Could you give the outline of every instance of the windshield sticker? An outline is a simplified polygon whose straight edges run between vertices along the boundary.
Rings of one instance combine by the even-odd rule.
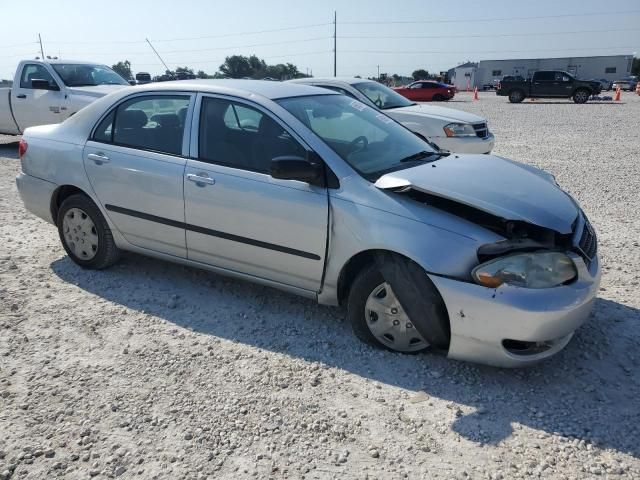
[[[357,100],[353,100],[350,104],[350,106],[359,111],[363,111],[366,107],[367,106]]]
[[[386,124],[388,124],[392,122],[391,118],[388,117],[383,114],[379,114],[375,116],[381,121]]]

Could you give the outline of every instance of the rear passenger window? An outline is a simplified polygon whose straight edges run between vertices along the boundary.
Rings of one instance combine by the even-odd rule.
[[[245,105],[225,100],[205,97],[202,102],[200,118],[199,143],[199,160],[203,161],[261,173],[269,173],[272,158],[282,156],[306,156],[306,151],[279,123],[258,110]]]
[[[186,115],[191,98],[187,96],[162,96],[153,96],[137,97],[121,104],[101,122],[94,133],[93,140],[125,146],[175,155],[181,155]]]

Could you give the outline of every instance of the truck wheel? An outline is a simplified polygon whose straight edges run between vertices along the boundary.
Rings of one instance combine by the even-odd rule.
[[[587,90],[583,89],[579,89],[574,93],[573,97],[573,101],[577,104],[583,104],[587,102],[591,93]]]
[[[58,212],[57,223],[60,238],[65,251],[74,262],[84,268],[91,269],[102,269],[110,266],[116,262],[119,257],[119,250],[115,244],[108,224],[99,209],[90,198],[82,194],[76,194],[65,199]]]
[[[432,346],[447,349],[449,340],[448,317],[444,303],[437,290],[425,273],[417,264],[400,257],[386,257],[392,269],[399,267],[400,275],[404,277],[400,282],[406,282],[420,292],[412,292],[411,289],[404,290],[402,284],[398,285],[398,275],[391,274],[386,279],[376,263],[364,268],[355,279],[350,290],[347,304],[349,321],[356,336],[365,343],[397,352],[414,353],[424,351]],[[416,328],[415,319],[419,322],[422,333]],[[404,296],[404,302],[400,303],[399,296]],[[446,332],[442,332],[442,326],[446,326]],[[403,295],[395,295],[402,290]],[[396,285],[395,292],[392,284]]]
[[[514,90],[509,93],[509,101],[512,103],[519,103],[523,101],[525,97],[524,93],[520,90]]]

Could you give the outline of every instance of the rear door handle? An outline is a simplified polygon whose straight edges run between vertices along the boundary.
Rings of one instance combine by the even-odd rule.
[[[100,165],[104,163],[108,163],[110,161],[109,157],[108,157],[101,153],[97,154],[92,153],[87,155],[88,159],[93,161],[97,164]]]
[[[26,95],[24,94],[20,94],[15,97],[21,99],[26,99]]]
[[[207,176],[194,174],[187,174],[186,176],[187,180],[194,182],[194,183],[204,185],[202,184],[213,185],[215,184],[215,180],[214,179]]]

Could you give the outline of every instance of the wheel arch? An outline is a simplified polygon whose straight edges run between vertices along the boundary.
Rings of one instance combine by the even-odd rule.
[[[82,194],[86,196],[91,199],[91,196],[86,192],[80,188],[74,185],[61,185],[55,189],[51,197],[50,210],[52,217],[53,221],[57,224],[57,217],[59,209],[65,199],[75,194]]]

